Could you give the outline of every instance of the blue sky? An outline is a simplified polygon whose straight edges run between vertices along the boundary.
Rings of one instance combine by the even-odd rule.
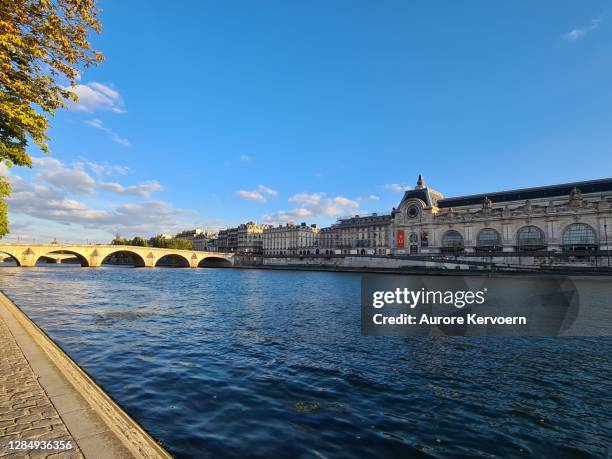
[[[50,157],[39,160],[33,171],[10,170],[16,193],[11,203],[12,239],[107,240],[114,233],[150,235],[192,226],[222,227],[250,220],[262,222],[302,221],[327,225],[339,215],[390,210],[421,172],[429,185],[448,196],[612,176],[612,14],[606,1],[494,2],[316,1],[168,2],[100,0],[103,31],[93,42],[107,57],[102,66],[84,71],[77,92],[82,96],[79,104],[57,114],[52,121]]]

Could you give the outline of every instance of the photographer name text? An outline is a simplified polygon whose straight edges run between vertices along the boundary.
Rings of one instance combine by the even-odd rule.
[[[454,307],[456,311],[468,306],[485,304],[487,289],[475,291],[443,291],[439,290],[429,291],[423,288],[419,290],[411,290],[407,288],[397,288],[390,291],[375,291],[372,295],[372,308],[380,309],[388,305],[402,305],[412,310],[421,305],[444,305]],[[475,313],[469,313],[462,315],[431,315],[427,313],[416,314],[404,313],[388,316],[382,313],[377,313],[372,315],[372,320],[375,325],[527,325],[527,318],[523,316],[488,316]]]

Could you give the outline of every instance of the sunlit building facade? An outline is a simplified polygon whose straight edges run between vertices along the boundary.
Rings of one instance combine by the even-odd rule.
[[[320,254],[318,245],[319,239],[319,230],[315,224],[309,226],[304,222],[299,225],[289,223],[285,225],[271,226],[265,229],[263,233],[263,254],[266,256],[293,256],[316,255]]]
[[[374,213],[367,215],[357,215],[339,219],[335,224],[328,228],[324,228],[321,232],[320,238],[321,242],[320,247],[322,254],[359,255],[387,255],[390,251],[390,231],[391,215]]]
[[[263,232],[269,226],[264,224],[259,224],[252,222],[248,222],[238,226],[236,234],[237,239],[237,243],[235,252],[242,255],[262,255],[263,251]]]
[[[612,220],[611,206],[612,198],[612,179],[605,179],[446,198],[440,193],[427,186],[420,175],[416,188],[406,191],[397,208],[392,210],[390,246],[392,254],[400,256],[441,254],[460,255],[494,255],[555,253],[579,256],[598,253],[610,250],[609,224]]]
[[[176,239],[181,239],[188,240],[192,242],[195,250],[199,250],[203,251],[208,250],[207,247],[208,241],[211,239],[216,239],[218,234],[213,231],[207,230],[200,228],[195,229],[179,231],[175,236]]]

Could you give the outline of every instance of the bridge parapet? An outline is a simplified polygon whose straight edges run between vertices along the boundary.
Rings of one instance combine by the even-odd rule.
[[[75,257],[79,260],[82,266],[91,267],[100,267],[110,255],[122,253],[131,255],[136,261],[136,265],[142,267],[155,267],[163,259],[175,259],[175,266],[196,268],[212,263],[213,260],[228,267],[234,265],[234,254],[230,253],[181,250],[168,249],[151,247],[87,244],[79,245],[41,244],[0,244],[0,254],[8,255],[16,261],[19,266],[26,267],[35,266],[41,257],[61,260],[68,256]]]

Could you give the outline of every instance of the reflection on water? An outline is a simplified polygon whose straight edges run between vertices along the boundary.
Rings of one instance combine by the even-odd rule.
[[[96,314],[95,322],[99,324],[103,323],[120,321],[131,320],[136,320],[156,315],[156,313],[148,311],[134,311],[127,310],[123,311],[111,311],[106,313]]]
[[[360,336],[359,275],[335,273],[197,269],[193,270],[110,268],[85,269],[60,265],[27,269],[0,268],[0,288],[18,304],[111,394],[124,408],[179,457],[433,457],[464,456],[605,457],[610,455],[611,369],[612,338],[411,338],[365,337]]]

